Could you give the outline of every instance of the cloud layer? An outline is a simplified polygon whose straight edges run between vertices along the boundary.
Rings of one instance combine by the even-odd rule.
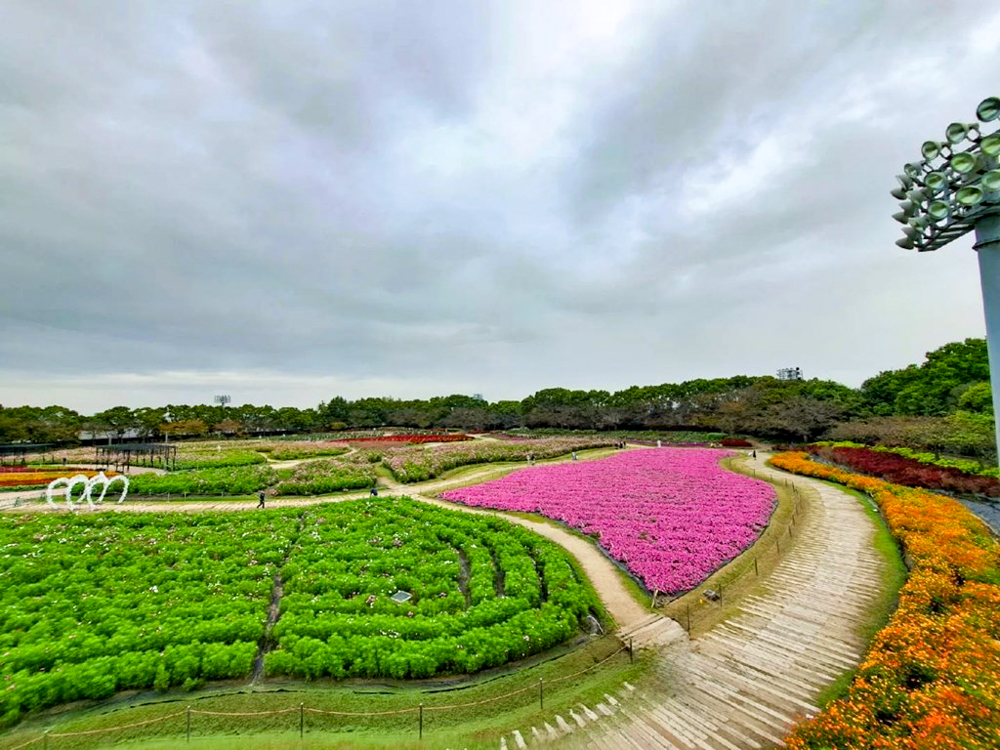
[[[984,334],[976,260],[968,237],[940,252],[916,257],[894,247],[892,176],[951,121],[968,119],[1000,77],[1000,12],[978,7],[974,19],[954,4],[608,2],[262,2],[249,4],[94,0],[64,6],[14,0],[0,12],[0,253],[4,281],[0,304],[0,403],[64,404],[88,412],[120,403],[202,402],[227,391],[237,400],[308,406],[335,395],[426,396],[456,392],[515,399],[548,386],[607,388],[737,374],[766,374],[786,365],[854,385],[879,370],[903,366],[949,340]]]

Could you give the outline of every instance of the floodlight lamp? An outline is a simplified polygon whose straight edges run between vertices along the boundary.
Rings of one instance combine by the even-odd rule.
[[[963,152],[954,155],[951,159],[950,164],[951,168],[956,172],[963,175],[968,174],[974,170],[978,163],[977,155],[969,152]]]
[[[905,190],[900,187],[896,187],[889,191],[891,195],[898,200],[903,200],[907,194]]]
[[[918,229],[924,230],[929,229],[930,223],[926,217],[922,216],[917,216],[912,218],[908,221],[908,225]]]
[[[1000,98],[996,97],[990,97],[985,99],[978,105],[976,113],[978,119],[982,122],[987,122],[992,121],[1000,117]]]
[[[914,245],[913,240],[908,237],[903,237],[895,241],[896,245],[904,249],[913,249]]]
[[[947,176],[942,172],[933,172],[928,174],[925,181],[928,189],[935,194],[946,188],[948,184]]]
[[[980,184],[984,190],[989,192],[1000,191],[1000,170],[991,170],[986,172],[981,179]]]
[[[958,203],[964,206],[970,207],[980,204],[984,198],[984,193],[982,189],[977,186],[967,186],[960,189],[956,194],[956,199]]]
[[[948,150],[948,144],[943,141],[925,141],[920,148],[921,155],[928,161],[933,161],[941,155]]]
[[[928,213],[934,220],[942,220],[948,217],[949,209],[949,205],[946,201],[933,201],[928,208]]]
[[[922,174],[922,170],[919,164],[913,163],[909,163],[904,166],[904,171],[906,175],[915,180],[919,178]]]
[[[905,236],[913,240],[918,239],[921,235],[921,231],[914,227],[909,225],[905,225],[902,229]]]
[[[978,133],[978,123],[969,123],[967,124],[955,122],[950,124],[946,130],[946,138],[949,143],[953,145],[960,143],[967,137],[974,139],[973,133]]]
[[[913,179],[906,175],[896,175],[895,177],[899,183],[902,188],[906,190],[910,189],[913,185]]]
[[[1000,155],[1000,133],[995,133],[981,140],[980,145],[982,152],[991,157],[995,157]]]
[[[919,207],[915,202],[908,200],[904,201],[901,201],[899,205],[902,211],[908,216],[912,216],[918,213]]]

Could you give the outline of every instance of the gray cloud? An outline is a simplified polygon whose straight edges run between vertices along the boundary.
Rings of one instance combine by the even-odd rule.
[[[952,120],[968,119],[1000,74],[1000,14],[978,9],[975,25],[958,5],[924,2],[896,6],[854,2],[808,6],[765,4],[307,2],[218,3],[96,0],[68,5],[27,0],[6,3],[0,17],[0,403],[62,403],[86,410],[150,400],[201,401],[229,381],[235,399],[311,405],[332,395],[431,395],[455,390],[515,399],[546,386],[615,388],[694,377],[767,372],[789,364],[854,384],[883,368],[903,366],[942,342],[983,333],[975,258],[966,239],[931,257],[911,257],[894,247],[892,176]]]

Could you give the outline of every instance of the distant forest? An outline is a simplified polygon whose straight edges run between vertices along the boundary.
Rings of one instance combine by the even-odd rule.
[[[258,406],[171,405],[133,409],[121,406],[87,416],[64,407],[0,406],[0,442],[78,442],[82,430],[115,440],[134,435],[145,439],[190,438],[208,435],[241,436],[281,433],[320,433],[385,427],[502,430],[525,428],[537,430],[696,431],[710,430],[778,441],[802,442],[825,437],[889,444],[906,444],[969,455],[988,455],[995,452],[986,339],[969,339],[948,344],[927,354],[923,363],[880,373],[854,389],[829,380],[782,380],[769,376],[741,376],[632,387],[620,391],[544,389],[518,401],[489,402],[466,394],[408,400],[372,396],[351,401],[337,395],[313,408]]]

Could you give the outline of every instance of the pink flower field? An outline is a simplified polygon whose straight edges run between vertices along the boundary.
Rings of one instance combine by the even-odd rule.
[[[493,482],[443,493],[443,498],[464,504],[510,511],[536,513],[555,519],[598,539],[600,546],[614,559],[624,564],[649,589],[673,594],[694,588],[716,569],[748,548],[765,528],[776,502],[775,489],[767,483],[723,470],[718,461],[734,453],[724,450],[663,448],[630,450],[602,460],[526,468]]]

